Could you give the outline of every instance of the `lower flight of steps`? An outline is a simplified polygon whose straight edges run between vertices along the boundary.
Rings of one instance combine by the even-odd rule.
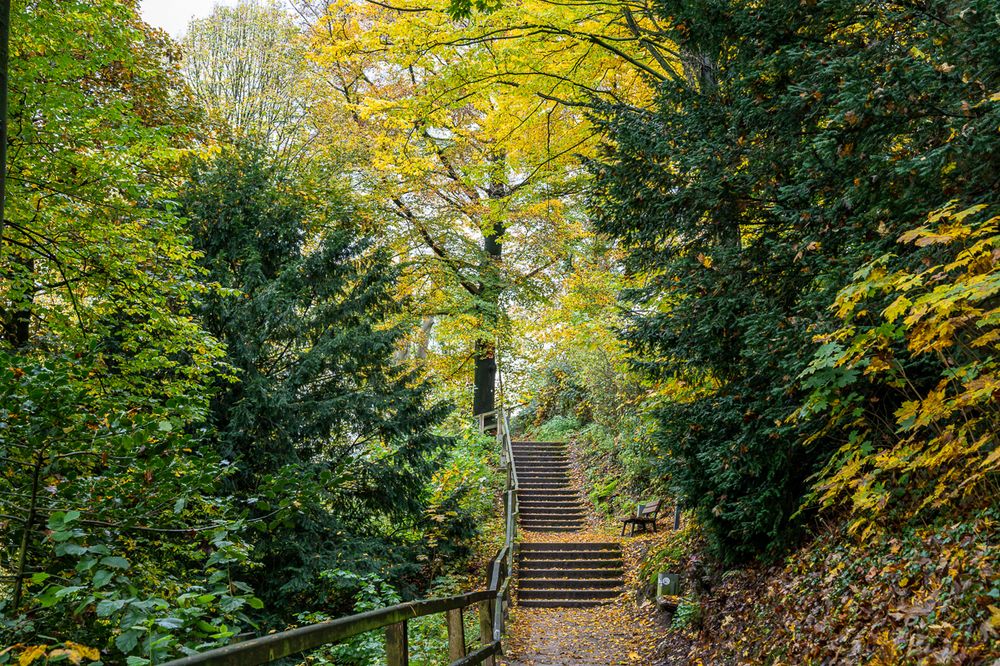
[[[623,591],[623,565],[620,543],[599,543],[575,542],[571,543],[521,543],[518,557],[518,607],[587,607],[601,605],[619,596]]]

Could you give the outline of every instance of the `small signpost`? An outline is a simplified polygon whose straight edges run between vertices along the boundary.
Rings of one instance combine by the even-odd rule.
[[[656,597],[675,596],[679,594],[680,584],[680,579],[679,574],[671,573],[658,573],[656,576]]]

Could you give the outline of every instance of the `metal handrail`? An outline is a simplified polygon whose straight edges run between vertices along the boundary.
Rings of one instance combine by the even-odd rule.
[[[451,666],[468,666],[484,662],[500,652],[510,600],[509,585],[516,553],[517,521],[519,510],[517,497],[518,481],[514,462],[509,420],[502,407],[492,412],[477,415],[481,431],[487,431],[486,421],[490,416],[496,418],[496,432],[507,477],[504,494],[505,530],[504,544],[493,561],[489,573],[488,588],[482,591],[443,598],[413,601],[268,635],[229,645],[168,662],[163,666],[255,666],[342,641],[357,635],[382,628],[401,626],[405,637],[405,621],[424,616],[448,612],[459,612],[469,606],[480,603],[481,639],[483,646],[475,651],[452,662]],[[398,662],[389,657],[391,663],[405,663],[405,653]]]

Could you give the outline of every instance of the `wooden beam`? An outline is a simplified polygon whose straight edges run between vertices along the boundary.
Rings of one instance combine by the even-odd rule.
[[[489,659],[491,664],[494,656],[499,653],[501,645],[499,641],[496,641],[491,644],[478,650],[459,660],[451,663],[450,666],[474,666],[481,663]]]
[[[489,600],[479,601],[480,638],[483,646],[489,646],[494,643],[493,634],[492,609],[492,605]],[[495,661],[491,653],[481,662],[488,666],[495,666]]]
[[[447,622],[449,653],[449,660],[455,661],[466,656],[465,634],[462,608],[447,611]]]
[[[417,617],[440,613],[453,609],[490,601],[496,596],[496,591],[482,591],[447,598],[410,602],[273,634],[226,646],[168,662],[161,666],[254,666],[344,640],[351,637]]]
[[[408,640],[407,621],[403,621],[386,627],[386,650],[387,666],[408,666]]]

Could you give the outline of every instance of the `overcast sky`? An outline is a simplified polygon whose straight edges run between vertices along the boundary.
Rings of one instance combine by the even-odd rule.
[[[185,32],[186,28],[192,17],[203,17],[209,15],[216,4],[231,5],[237,4],[238,0],[141,0],[142,14],[145,21],[150,24],[164,29],[177,39]]]

